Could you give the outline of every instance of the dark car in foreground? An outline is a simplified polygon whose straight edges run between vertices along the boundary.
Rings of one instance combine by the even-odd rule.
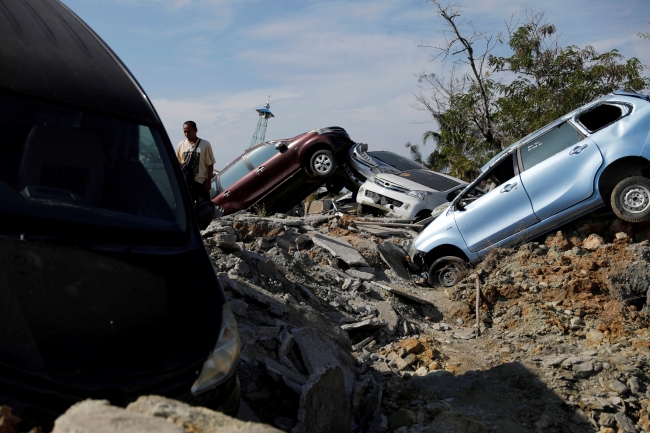
[[[89,398],[106,399],[121,406],[146,394],[159,394],[235,414],[240,401],[237,371],[240,343],[235,320],[200,236],[198,222],[172,145],[147,95],[117,57],[90,28],[58,0],[3,0],[0,4],[0,150],[0,392],[0,405],[9,405],[22,419],[52,419],[76,402]]]
[[[267,213],[286,212],[322,185],[336,173],[339,162],[353,143],[345,130],[340,127],[328,127],[313,130],[290,139],[276,140],[262,143],[248,150],[218,173],[213,179],[212,188],[216,193],[212,201],[222,209],[224,215],[246,209],[262,210]]]
[[[568,222],[606,205],[621,219],[630,222],[650,221],[650,97],[640,94],[617,91],[569,113],[508,147],[486,164],[478,178],[454,199],[449,208],[424,229],[414,241],[411,256],[428,270],[430,284],[454,285],[456,281],[457,269],[467,262],[477,263],[493,248],[517,245],[555,229]],[[486,183],[490,184],[485,194],[478,186]]]

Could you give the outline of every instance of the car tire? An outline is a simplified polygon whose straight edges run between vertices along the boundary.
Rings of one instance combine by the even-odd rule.
[[[462,275],[467,268],[467,263],[461,258],[454,256],[445,256],[435,261],[429,269],[428,276],[428,283],[433,287],[450,287],[455,285],[462,279]]]
[[[332,175],[335,171],[337,167],[337,163],[335,158],[332,152],[328,150],[323,149],[315,152],[312,156],[310,160],[310,170],[315,176],[320,177],[328,177]]]
[[[628,177],[620,181],[614,188],[611,195],[611,205],[614,212],[619,218],[625,221],[634,223],[650,220],[650,179],[642,176],[634,176]]]
[[[328,180],[326,183],[326,188],[329,193],[333,195],[337,194],[342,190],[344,186],[344,182],[338,179],[334,179],[336,180]]]
[[[423,220],[430,217],[432,211],[430,210],[422,210],[424,211],[420,211],[413,219],[413,222],[414,224],[418,223]]]

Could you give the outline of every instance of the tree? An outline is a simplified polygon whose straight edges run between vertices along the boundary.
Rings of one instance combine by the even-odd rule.
[[[646,39],[650,40],[650,33],[646,33],[641,32],[637,33],[638,36],[644,39]],[[647,23],[650,25],[650,22]]]
[[[488,61],[493,73],[509,73],[510,80],[494,85],[500,96],[497,101],[498,110],[497,114],[499,134],[505,142],[512,142],[575,109],[601,96],[618,89],[640,91],[649,84],[648,78],[641,75],[645,68],[635,57],[627,60],[616,49],[600,54],[591,46],[580,48],[574,45],[563,48],[559,45],[556,26],[542,22],[544,14],[527,11],[527,20],[513,30],[509,29],[509,46],[513,53],[508,57],[490,57]]]
[[[478,174],[481,160],[501,150],[501,143],[495,133],[493,117],[494,113],[494,84],[484,72],[489,53],[500,40],[500,36],[493,36],[475,29],[471,23],[467,24],[460,18],[460,6],[456,4],[444,5],[435,0],[431,0],[445,24],[442,33],[445,43],[439,46],[422,43],[420,46],[433,49],[435,53],[432,60],[441,60],[444,65],[448,59],[453,58],[450,77],[433,73],[420,73],[417,81],[422,84],[420,93],[416,97],[414,108],[427,112],[439,127],[439,132],[429,131],[423,135],[423,145],[430,140],[436,144],[436,148],[424,162],[435,170],[449,173],[462,179],[469,180]],[[466,26],[470,29],[470,35],[465,35],[461,29]]]
[[[449,76],[424,72],[418,75],[421,91],[415,97],[414,107],[427,112],[438,127],[438,131],[427,131],[423,136],[423,146],[430,140],[436,144],[434,151],[422,160],[434,170],[446,172],[465,180],[473,179],[482,165],[504,147],[553,120],[603,95],[620,88],[639,92],[650,85],[650,79],[642,73],[647,69],[635,57],[626,60],[616,49],[600,54],[591,46],[581,48],[574,45],[561,48],[556,27],[543,21],[544,14],[527,10],[525,22],[508,24],[508,46],[512,52],[509,56],[498,57],[490,54],[495,45],[504,41],[501,34],[494,36],[476,30],[471,24],[464,26],[458,4],[444,5],[435,0],[431,0],[445,26],[443,32],[445,44],[441,46],[421,45],[438,51],[432,60],[442,60],[443,66],[448,58],[456,56]],[[469,27],[469,36],[463,36],[464,27]]]

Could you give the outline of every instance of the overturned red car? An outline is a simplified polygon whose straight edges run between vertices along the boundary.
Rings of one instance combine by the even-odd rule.
[[[212,187],[216,194],[211,200],[222,209],[225,215],[241,210],[258,209],[270,214],[278,212],[286,212],[323,184],[337,171],[338,161],[342,160],[353,142],[343,128],[334,126],[316,129],[289,139],[269,141],[258,145],[248,150],[222,170],[213,178]]]

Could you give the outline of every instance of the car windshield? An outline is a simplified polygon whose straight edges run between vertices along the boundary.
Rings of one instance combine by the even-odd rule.
[[[437,191],[446,191],[460,185],[461,183],[447,177],[431,171],[429,170],[420,169],[416,170],[410,170],[396,175],[415,182]]]
[[[12,96],[0,94],[0,148],[4,156],[0,159],[0,214],[40,218],[52,221],[80,222],[84,224],[123,227],[145,230],[185,231],[187,221],[179,186],[173,174],[172,162],[158,129],[78,109],[66,108]]]
[[[388,151],[374,151],[372,152],[367,152],[370,156],[401,171],[404,171],[416,169],[421,169],[426,168],[410,159],[404,157]]]

